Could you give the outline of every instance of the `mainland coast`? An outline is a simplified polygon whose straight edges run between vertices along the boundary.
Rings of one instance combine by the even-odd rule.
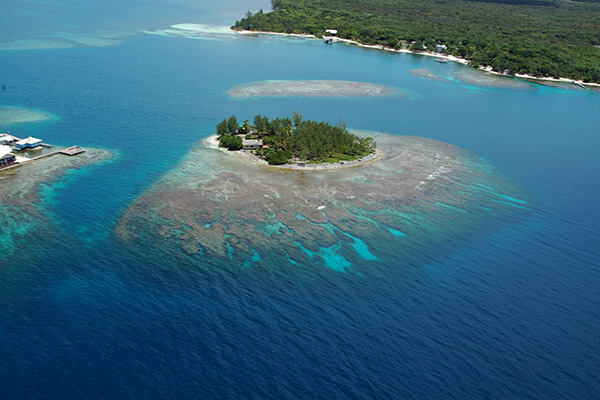
[[[273,35],[287,37],[299,37],[309,39],[327,40],[328,39],[335,40],[335,42],[358,46],[359,47],[387,51],[397,53],[405,53],[433,57],[465,65],[470,67],[470,61],[466,59],[442,53],[423,51],[416,52],[408,49],[394,49],[380,45],[367,45],[353,40],[340,38],[336,36],[324,36],[320,38],[314,35],[308,34],[295,34],[276,32],[242,30],[234,31],[242,35],[256,35],[260,34]],[[596,89],[600,88],[600,84],[586,82],[565,78],[537,77],[532,75],[522,74],[510,74],[494,71],[489,67],[478,67],[477,69],[494,75],[517,78],[535,81],[550,82],[558,83],[573,84],[582,87],[588,87]]]

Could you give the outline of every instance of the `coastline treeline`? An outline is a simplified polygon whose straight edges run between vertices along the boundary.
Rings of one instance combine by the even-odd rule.
[[[280,118],[270,119],[264,116],[255,115],[252,125],[247,119],[240,126],[235,115],[225,119],[216,126],[216,133],[219,139],[219,145],[230,150],[240,150],[244,139],[261,141],[261,146],[255,150],[255,154],[267,160],[269,164],[275,165],[284,164],[291,159],[313,163],[349,161],[373,153],[376,147],[374,139],[370,137],[363,138],[349,132],[342,120],[337,127],[324,122],[304,120],[300,114],[293,112],[292,118]]]
[[[415,51],[438,51],[442,45],[441,52],[467,59],[476,67],[490,67],[495,71],[510,74],[528,74],[538,77],[562,77],[590,82],[600,83],[600,1],[594,0],[585,2],[554,0],[410,0],[272,0],[273,12],[247,12],[245,17],[234,24],[233,29],[293,33],[307,33],[320,37],[326,34],[325,29],[337,29],[339,37],[370,45],[379,45],[396,49],[406,48]]]

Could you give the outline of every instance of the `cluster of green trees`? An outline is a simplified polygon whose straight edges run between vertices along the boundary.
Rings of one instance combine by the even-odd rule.
[[[378,45],[399,49],[406,48],[417,51],[435,51],[437,45],[446,45],[444,52],[470,60],[473,66],[489,66],[497,72],[530,74],[539,77],[562,77],[600,83],[600,1],[596,0],[584,2],[556,0],[323,0],[272,0],[273,12],[247,13],[245,18],[235,23],[234,29],[295,33],[307,33],[319,36],[325,35],[325,29],[338,29],[338,36],[365,44]]]
[[[237,136],[228,135],[224,135],[219,138],[219,146],[227,149],[233,151],[242,149],[243,145],[243,142],[241,137]]]
[[[333,126],[327,123],[308,120],[303,120],[302,116],[294,111],[291,118],[276,118],[271,120],[267,117],[256,115],[252,124],[247,120],[240,126],[235,115],[219,123],[216,128],[220,146],[232,150],[239,150],[242,146],[242,136],[249,139],[262,139],[264,147],[254,151],[258,155],[264,157],[269,163],[275,165],[287,163],[289,159],[294,158],[311,162],[335,162],[355,159],[373,153],[377,145],[372,137],[365,138],[349,133],[342,120],[338,126]]]

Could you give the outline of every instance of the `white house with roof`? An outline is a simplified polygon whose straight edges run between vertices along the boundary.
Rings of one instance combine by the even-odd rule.
[[[16,142],[15,145],[15,150],[23,150],[36,148],[42,144],[42,140],[30,136],[30,137],[21,140]]]
[[[242,142],[242,146],[243,150],[255,150],[261,148],[263,144],[263,141],[259,139],[258,140],[254,139],[243,139]]]
[[[11,153],[11,150],[9,146],[0,146],[0,168],[6,166],[14,164],[16,161],[16,157],[15,155]]]
[[[8,145],[13,143],[14,141],[15,143],[15,138],[12,136],[6,133],[1,133],[0,136],[0,145]]]

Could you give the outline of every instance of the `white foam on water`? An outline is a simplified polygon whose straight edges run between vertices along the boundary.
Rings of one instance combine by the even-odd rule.
[[[440,173],[437,171],[434,172],[427,177],[426,179],[431,180],[432,180],[436,179],[439,175]]]

